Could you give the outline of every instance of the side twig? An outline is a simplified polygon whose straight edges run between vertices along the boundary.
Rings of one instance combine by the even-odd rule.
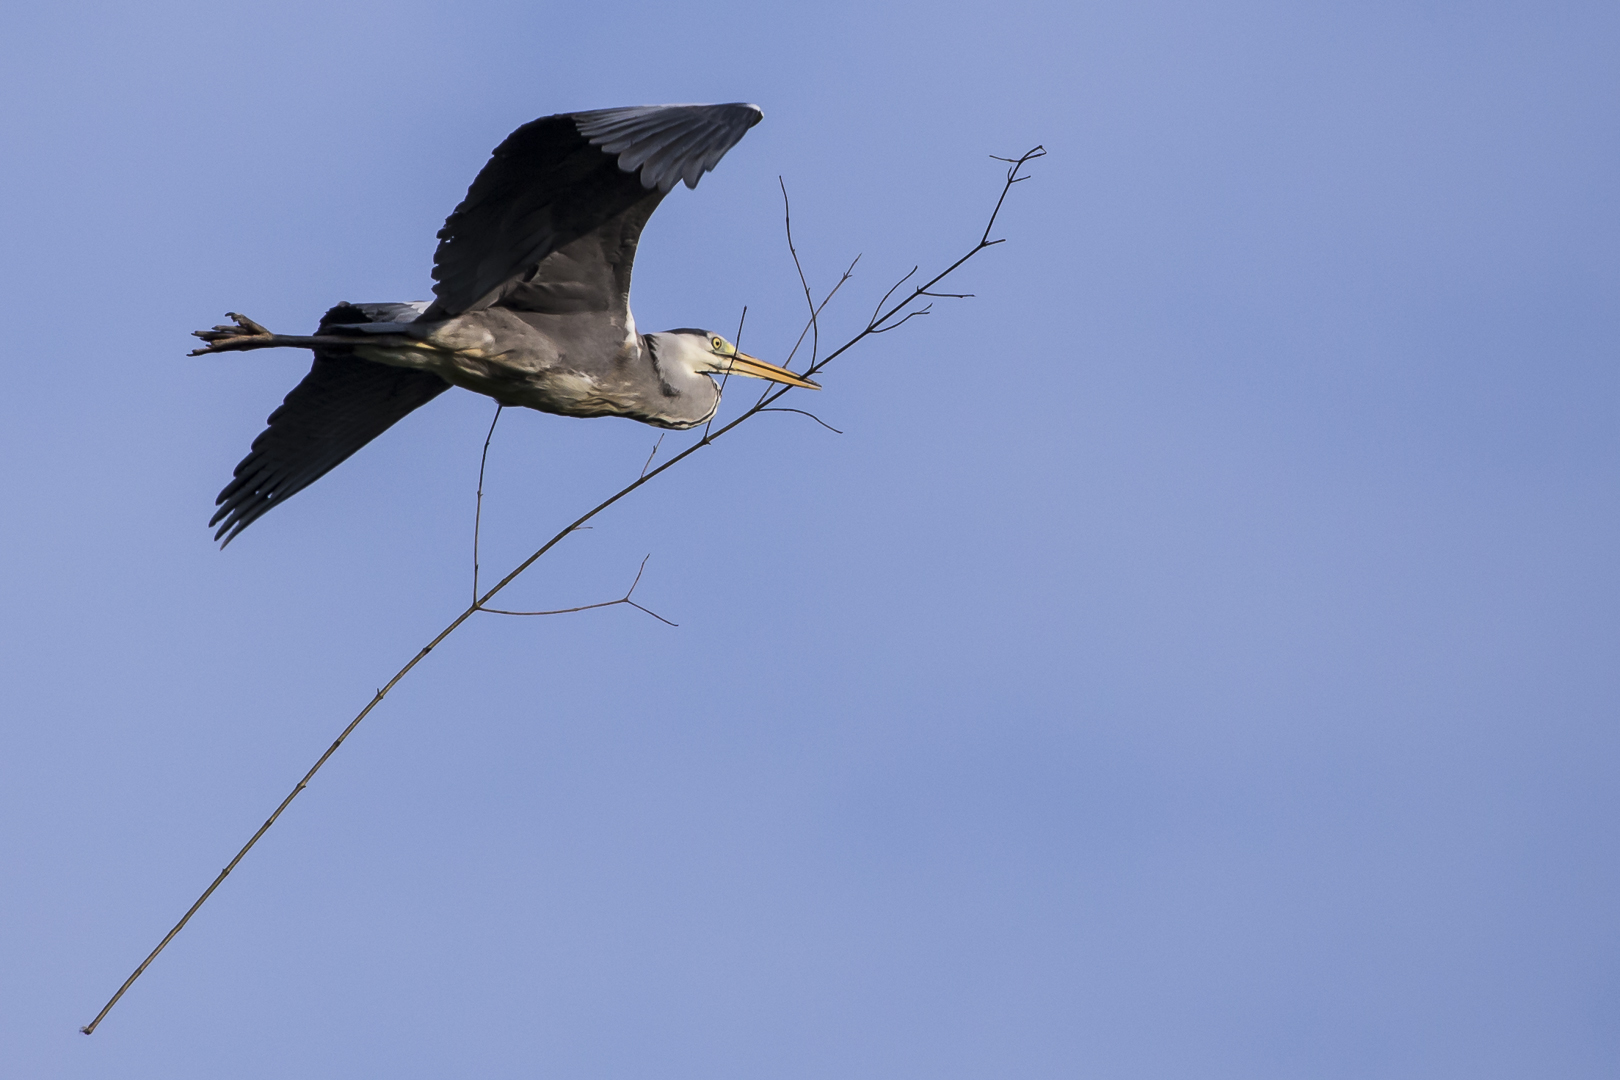
[[[843,431],[831,426],[814,414],[805,410],[795,408],[776,406],[771,406],[758,410],[762,412],[776,412],[795,413],[809,418],[828,430],[841,435]]]
[[[662,432],[651,451],[641,471],[640,476],[644,477],[651,463],[662,443],[667,432]]]
[[[742,309],[736,334],[733,339],[733,347],[741,352],[742,342],[742,333],[748,311],[746,304]],[[730,369],[728,368],[722,375],[719,387],[719,399],[716,404],[715,413],[717,413],[720,402],[723,401],[723,393],[729,379]],[[704,434],[700,442],[707,442],[714,420],[714,413],[711,413],[710,417],[705,425]]]
[[[541,616],[567,614],[621,605],[628,605],[644,612],[672,627],[679,625],[636,602],[631,598],[640,581],[650,554],[642,560],[634,580],[624,596],[618,599],[563,609],[539,611],[513,611],[480,606],[480,610],[486,613],[511,616]]]
[[[862,256],[857,255],[842,274],[839,279],[818,304],[811,308],[812,316],[782,364],[786,367],[790,367],[809,330],[822,311],[843,286],[853,275],[854,269]],[[768,383],[761,393],[759,400],[756,404],[761,404],[776,387]],[[797,268],[798,264],[797,255],[790,246],[790,252]],[[801,281],[803,279],[802,268],[800,270]]]
[[[490,445],[494,431],[504,407],[498,404],[483,446],[480,465],[475,507],[475,523],[473,553],[473,574],[472,595],[474,603],[477,601],[480,569],[479,556],[481,532],[481,513],[485,473]]]
[[[809,326],[812,337],[812,353],[811,361],[813,365],[819,354],[819,309],[814,302],[792,238],[790,205],[783,178],[779,174],[779,185],[783,196],[786,242],[800,280],[809,312]],[[801,332],[800,343],[804,339]],[[794,354],[798,350],[796,344]]]

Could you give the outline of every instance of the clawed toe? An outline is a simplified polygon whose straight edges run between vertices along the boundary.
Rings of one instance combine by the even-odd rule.
[[[193,335],[208,343],[202,348],[194,350],[187,355],[194,356],[246,347],[255,339],[265,339],[273,336],[271,331],[244,315],[233,312],[226,312],[233,323],[217,325],[209,330],[194,331]]]

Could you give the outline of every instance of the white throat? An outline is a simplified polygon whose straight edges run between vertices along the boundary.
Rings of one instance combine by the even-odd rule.
[[[705,422],[712,417],[720,402],[720,392],[717,383],[703,369],[713,367],[714,357],[702,340],[689,334],[667,333],[645,334],[650,349],[652,361],[668,403],[657,421],[671,427],[686,428]]]

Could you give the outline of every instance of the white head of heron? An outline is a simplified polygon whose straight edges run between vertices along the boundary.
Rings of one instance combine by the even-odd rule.
[[[662,379],[679,392],[688,392],[699,377],[730,374],[762,379],[808,389],[820,389],[819,385],[786,369],[740,352],[737,347],[718,334],[702,329],[683,328],[645,335],[652,345],[654,361]]]

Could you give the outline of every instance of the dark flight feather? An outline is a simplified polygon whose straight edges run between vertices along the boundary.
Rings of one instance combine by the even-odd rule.
[[[219,525],[215,537],[227,543],[260,516],[321,477],[410,412],[447,390],[450,384],[433,373],[389,366],[317,349],[312,369],[268,418],[268,427],[254,440],[249,454],[235,467],[233,480],[220,492],[210,526]],[[365,305],[365,309],[397,309],[401,311],[365,310],[353,305],[339,305],[327,313],[320,325],[404,319],[402,312],[415,313],[404,305]]]
[[[692,188],[763,115],[754,105],[730,104],[706,106],[646,106],[555,115],[524,124],[502,142],[440,231],[434,269],[436,300],[429,319],[478,310],[498,303],[505,284],[528,273],[553,252],[615,218],[644,199],[658,200],[680,180]]]

